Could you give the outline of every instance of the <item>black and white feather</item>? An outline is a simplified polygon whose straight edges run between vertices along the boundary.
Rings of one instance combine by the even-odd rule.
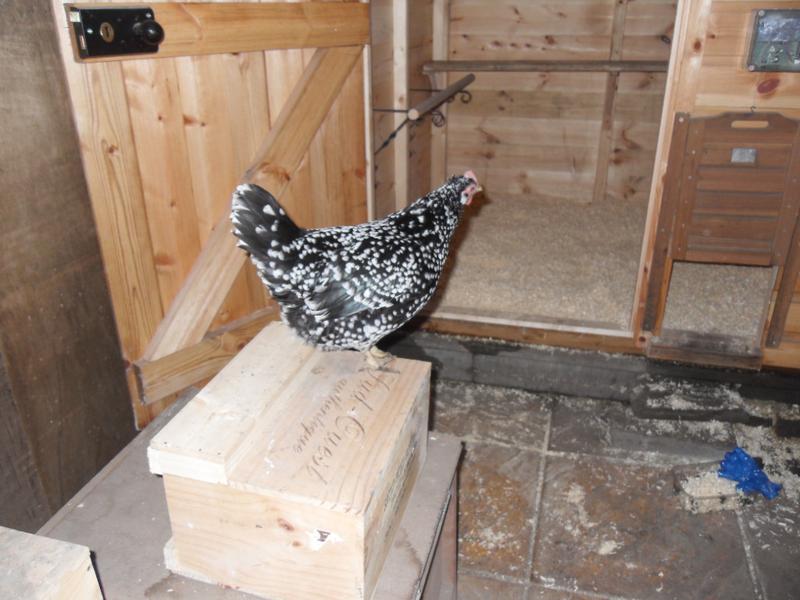
[[[241,184],[233,195],[231,216],[239,247],[248,252],[262,280],[280,306],[283,320],[306,341],[326,349],[369,349],[379,340],[411,319],[432,297],[446,260],[453,234],[461,218],[464,207],[479,189],[473,173],[453,177],[445,184],[407,207],[382,219],[358,225],[305,230],[297,226],[269,192],[256,185]]]

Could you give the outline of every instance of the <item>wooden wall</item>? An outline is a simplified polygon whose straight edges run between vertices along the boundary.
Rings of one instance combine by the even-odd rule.
[[[374,109],[391,109],[395,107],[395,71],[394,58],[395,54],[393,0],[374,0],[370,3],[371,15],[372,104]],[[374,158],[374,198],[376,215],[383,216],[395,210],[397,203],[395,185],[395,155],[398,144],[392,143],[379,151]],[[376,150],[381,146],[399,123],[396,114],[380,110],[373,110],[373,145]]]
[[[0,72],[0,189],[0,240],[0,416],[0,525],[34,531],[128,442],[134,434],[124,372],[84,177],[48,0],[12,0],[4,3],[0,25],[0,56],[4,65]]]
[[[229,211],[231,193],[251,163],[314,54],[314,48],[225,53],[80,64],[73,59],[62,0],[51,0],[55,13],[95,219],[101,234],[101,246],[124,357],[130,363],[140,361],[218,221]],[[292,218],[304,228],[362,222],[367,216],[364,77],[363,59],[357,58],[330,110],[295,171],[287,173],[288,189],[278,196]],[[211,324],[212,331],[265,307],[270,301],[249,262],[238,276]],[[161,410],[170,397],[140,401],[142,383],[131,369],[129,377],[138,424],[143,426]],[[203,35],[195,35],[197,44],[203,44]],[[283,174],[280,162],[272,169]],[[269,36],[265,36],[264,47],[269,47]],[[156,353],[146,359],[164,358]]]
[[[581,203],[592,202],[597,173],[608,174],[607,195],[613,198],[647,202],[665,79],[664,74],[624,73],[619,77],[617,94],[607,132],[602,132],[607,80],[606,73],[479,73],[472,87],[473,101],[469,104],[453,103],[449,108],[447,158],[447,172],[459,172],[472,167],[490,194],[504,194]],[[512,1],[451,0],[449,12],[449,58],[453,60],[667,60],[676,4],[671,0],[632,0],[620,3],[625,14],[617,15],[619,32],[614,37],[615,3],[611,0],[569,0],[565,2],[523,3]],[[602,150],[601,136],[608,135],[611,141]],[[606,197],[601,188],[598,199]]]
[[[373,103],[374,108],[407,110],[430,95],[431,81],[422,72],[422,65],[432,60],[433,44],[433,12],[434,0],[371,0],[372,83]],[[406,205],[431,190],[431,142],[432,128],[430,116],[418,122],[411,123],[401,130],[394,141],[375,157],[375,192],[376,214],[382,216]],[[405,117],[405,113],[373,112],[373,140],[376,150]]]
[[[784,0],[757,2],[742,0],[693,0],[683,3],[677,26],[674,55],[671,62],[670,84],[665,95],[665,116],[659,146],[647,225],[643,264],[646,268],[652,256],[652,244],[663,187],[662,177],[665,171],[675,112],[688,112],[695,116],[716,114],[728,111],[776,111],[793,118],[800,118],[800,73],[750,73],[745,66],[753,11],[763,8],[800,8],[796,1]],[[781,347],[765,350],[765,365],[800,367],[800,279],[794,295]],[[641,298],[645,288],[646,275],[643,269],[638,292]]]

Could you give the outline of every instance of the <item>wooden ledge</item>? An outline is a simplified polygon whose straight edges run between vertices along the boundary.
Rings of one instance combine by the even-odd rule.
[[[459,71],[482,72],[602,72],[614,73],[619,72],[667,72],[668,61],[643,61],[633,60],[623,61],[601,60],[567,61],[560,60],[544,61],[511,60],[503,61],[480,61],[458,60],[456,61],[432,61],[423,65],[423,73],[427,75],[442,72],[455,72]]]

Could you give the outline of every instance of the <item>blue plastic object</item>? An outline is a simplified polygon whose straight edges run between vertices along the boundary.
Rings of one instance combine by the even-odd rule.
[[[740,447],[736,447],[735,449],[726,453],[720,464],[718,474],[722,477],[733,480],[738,482],[736,488],[744,493],[761,492],[768,500],[776,497],[782,488],[780,484],[772,482],[749,454]]]

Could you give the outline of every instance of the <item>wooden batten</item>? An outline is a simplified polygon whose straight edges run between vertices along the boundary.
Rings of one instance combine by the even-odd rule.
[[[0,598],[23,598],[27,600],[102,600],[103,596],[92,564],[89,548],[75,544],[1,527],[0,529]]]
[[[152,361],[142,360],[135,363],[139,391],[138,395],[144,404],[149,405],[208,379],[218,372],[262,329],[271,322],[280,317],[276,306],[255,311],[250,315],[209,333],[201,342]]]
[[[229,3],[198,2],[194,3],[159,2],[155,3],[126,3],[125,8],[149,8],[153,10],[154,18],[164,29],[165,37],[154,57],[158,58],[296,48],[307,48],[364,45],[369,41],[369,5],[357,2],[332,3],[328,2],[310,2],[288,3],[280,2],[258,3],[249,2]],[[116,56],[81,59],[76,50],[75,60],[89,62],[131,60],[132,56]],[[99,5],[90,3],[65,4],[65,8],[89,8]]]
[[[151,470],[164,476],[173,536],[168,553],[177,569],[272,598],[304,598],[317,593],[338,598],[369,598],[389,546],[394,525],[426,455],[429,364],[396,359],[384,370],[368,370],[361,354],[354,352],[322,352],[304,344],[282,324],[275,323],[258,335],[153,439],[148,452]],[[317,575],[324,573],[324,585]]]

